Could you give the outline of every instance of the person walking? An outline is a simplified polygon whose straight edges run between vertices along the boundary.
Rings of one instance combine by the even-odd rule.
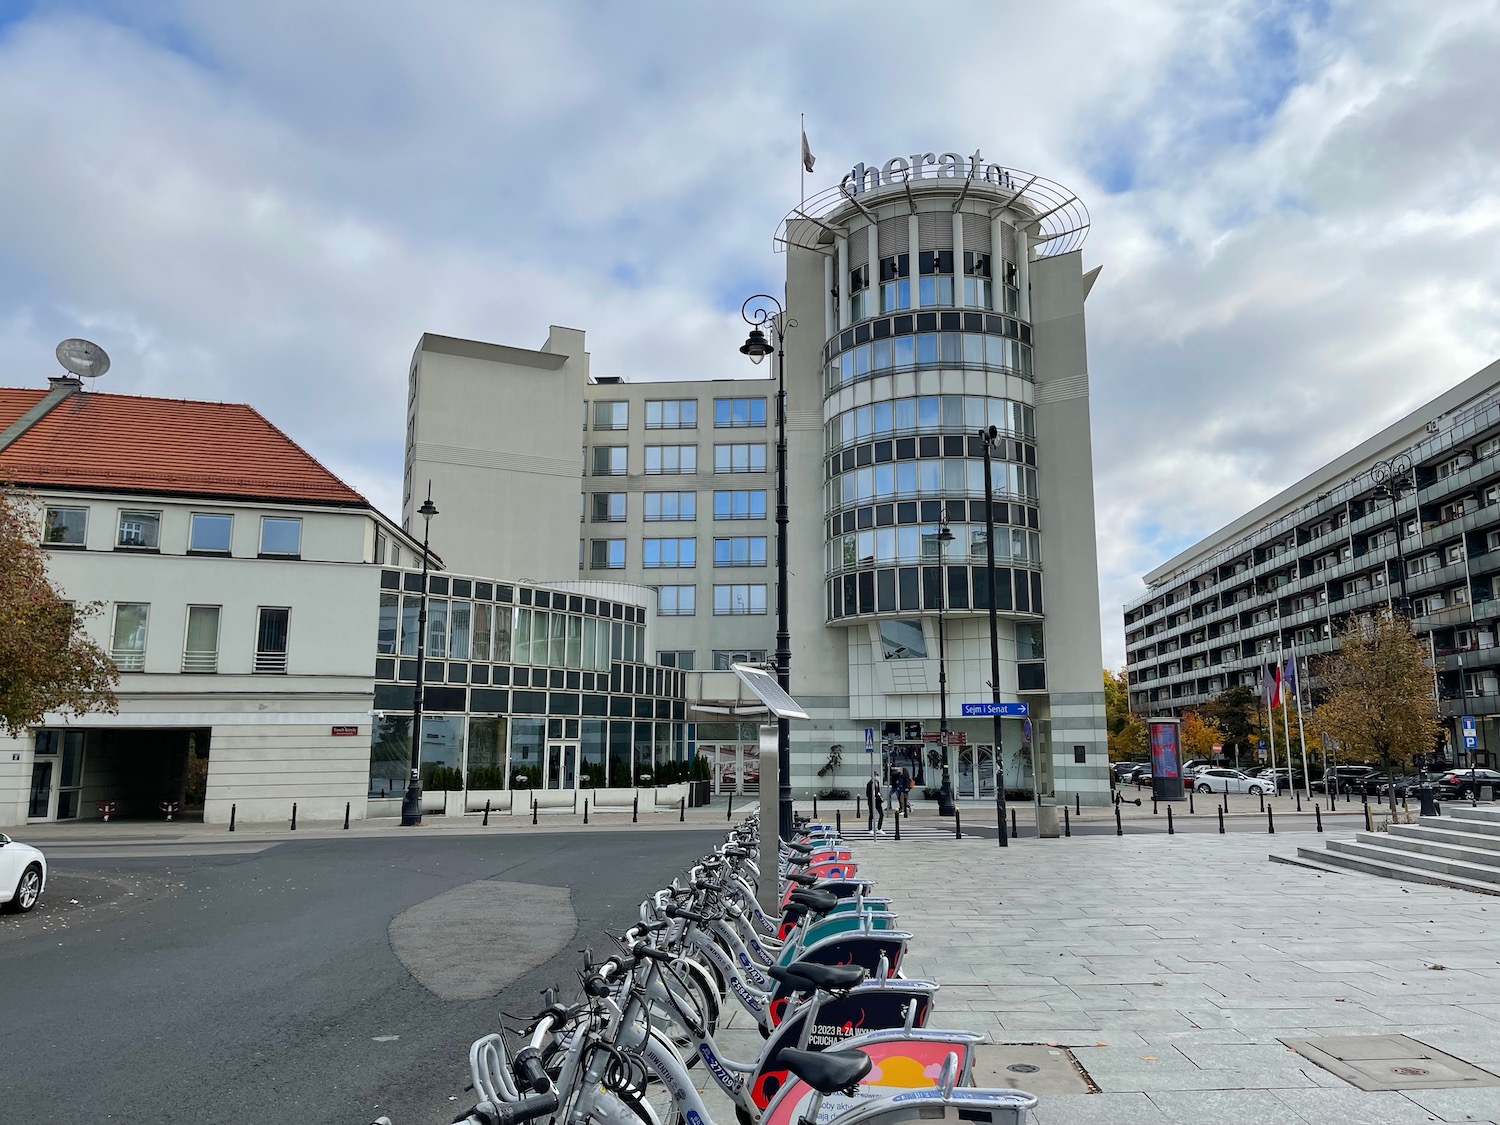
[[[865,794],[869,806],[868,823],[868,829],[873,836],[883,836],[884,803],[882,799],[881,785],[878,771],[872,771],[870,778],[866,785]]]
[[[911,816],[909,798],[912,785],[912,780],[909,771],[902,769],[898,784],[898,791],[900,802],[900,809],[903,816]]]

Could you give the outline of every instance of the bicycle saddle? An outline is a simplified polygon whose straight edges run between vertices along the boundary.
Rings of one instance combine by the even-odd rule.
[[[831,1094],[853,1087],[872,1070],[872,1059],[859,1051],[834,1051],[814,1052],[785,1047],[780,1054],[780,1063],[794,1075],[822,1094]]]
[[[805,907],[812,912],[820,914],[826,913],[834,908],[839,902],[838,897],[829,892],[814,888],[794,891],[789,897],[789,901]]]
[[[828,991],[845,990],[861,983],[868,976],[865,967],[854,965],[827,965],[803,960],[799,960],[786,967],[793,976],[799,977],[817,987]]]
[[[786,875],[787,880],[798,884],[804,886],[810,887],[818,882],[818,876],[806,871],[791,871]]]
[[[805,855],[809,854],[816,850],[815,845],[795,841],[788,844],[788,848],[792,851]]]

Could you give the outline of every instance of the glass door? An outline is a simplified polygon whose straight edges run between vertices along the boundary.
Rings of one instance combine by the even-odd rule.
[[[975,753],[974,747],[962,746],[957,749],[957,764],[955,782],[955,791],[957,796],[963,798],[972,798],[976,796]]]
[[[575,743],[567,744],[549,743],[547,750],[547,765],[546,788],[571,790],[577,788],[579,772],[579,746]]]
[[[82,769],[84,758],[84,733],[71,730],[64,735],[56,819],[73,819],[79,817],[79,806],[82,784]]]
[[[52,778],[55,764],[53,760],[39,758],[34,761],[27,817],[31,819],[50,819],[52,815],[51,806],[53,791]]]
[[[982,798],[993,798],[995,794],[995,756],[994,749],[989,746],[981,746],[977,748],[976,773],[979,789],[978,796]]]

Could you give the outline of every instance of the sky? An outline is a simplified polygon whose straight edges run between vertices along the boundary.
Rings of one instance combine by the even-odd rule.
[[[422,331],[538,348],[552,323],[587,329],[593,373],[639,379],[742,375],[740,300],[784,283],[773,230],[798,196],[799,113],[818,162],[808,193],[830,186],[857,161],[948,148],[1048,176],[1078,193],[1093,216],[1082,267],[1104,267],[1087,305],[1104,662],[1123,663],[1120,605],[1143,591],[1140,575],[1500,355],[1500,0],[1220,0],[924,0],[923,4],[547,0],[260,0],[256,3],[0,0],[0,384],[42,386],[58,340],[80,335],[104,345],[114,362],[100,390],[251,403],[385,511],[398,516],[406,368]]]

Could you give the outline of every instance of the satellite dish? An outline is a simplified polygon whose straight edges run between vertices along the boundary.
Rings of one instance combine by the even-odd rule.
[[[62,341],[56,348],[56,356],[61,365],[69,372],[80,377],[96,378],[107,372],[110,367],[110,360],[103,348],[87,340],[75,338]]]

